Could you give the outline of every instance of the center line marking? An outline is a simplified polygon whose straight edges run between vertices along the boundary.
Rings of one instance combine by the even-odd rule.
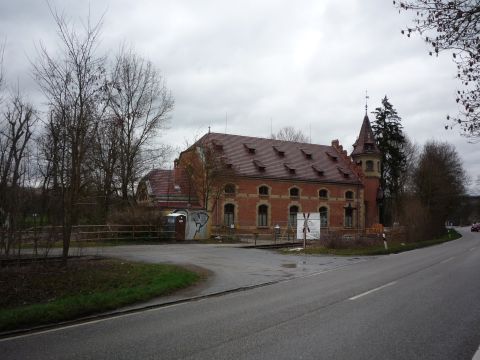
[[[451,257],[449,258],[448,258],[440,262],[441,264],[446,263],[454,259],[456,257]]]
[[[382,289],[393,285],[396,284],[396,281],[395,281],[388,283],[379,287],[375,288],[360,294],[353,297],[349,298],[349,300],[355,300],[364,296]]]

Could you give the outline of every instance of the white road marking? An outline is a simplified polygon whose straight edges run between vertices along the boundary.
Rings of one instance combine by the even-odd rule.
[[[473,360],[480,360],[480,345],[477,351],[474,355],[472,359]]]
[[[448,258],[440,262],[440,264],[446,263],[454,259],[456,257],[451,257],[449,258]]]
[[[382,289],[393,285],[396,284],[396,280],[392,282],[388,283],[379,287],[375,288],[360,294],[353,297],[349,298],[349,300],[355,300],[364,296]]]
[[[181,302],[179,303],[175,303],[170,305],[155,307],[147,309],[125,313],[114,314],[111,316],[99,319],[91,320],[87,320],[84,322],[68,325],[58,327],[24,334],[16,335],[0,339],[0,343],[12,340],[34,336],[55,332],[61,331],[67,329],[75,328],[107,321],[118,318],[131,316],[133,315],[137,315],[140,313],[156,311],[178,306],[187,303],[185,302]],[[199,299],[198,302],[205,300],[203,299]]]

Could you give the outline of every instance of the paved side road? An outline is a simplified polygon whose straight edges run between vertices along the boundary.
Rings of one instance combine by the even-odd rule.
[[[315,274],[339,268],[360,262],[371,261],[376,257],[349,257],[284,255],[271,250],[249,249],[229,245],[205,244],[176,244],[174,245],[152,245],[108,247],[102,249],[100,254],[130,260],[157,263],[167,263],[183,265],[193,265],[209,270],[211,273],[207,282],[198,287],[180,293],[172,296],[155,299],[146,303],[137,305],[142,306],[173,301],[195,296],[202,296],[226,291]]]

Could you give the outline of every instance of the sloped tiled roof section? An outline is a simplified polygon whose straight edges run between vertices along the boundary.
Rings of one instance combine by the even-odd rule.
[[[149,184],[149,194],[152,198],[156,206],[163,207],[177,207],[182,208],[193,207],[191,208],[199,207],[198,199],[193,189],[190,189],[187,177],[180,167],[174,170],[154,169],[147,174],[144,179],[147,184]]]
[[[376,154],[380,155],[381,153],[378,147],[377,147],[375,139],[367,113],[365,115],[360,132],[360,133],[354,145],[353,144],[354,149],[351,155],[353,156],[367,154]]]
[[[224,144],[220,154],[228,159],[237,175],[249,177],[322,182],[333,182],[357,184],[361,182],[357,174],[351,170],[353,165],[349,157],[341,154],[332,146],[293,142],[269,139],[217,133],[208,133],[197,142],[198,144],[219,143]]]

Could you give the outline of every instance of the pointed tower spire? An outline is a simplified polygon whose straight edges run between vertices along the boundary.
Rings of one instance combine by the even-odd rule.
[[[354,149],[351,155],[353,156],[365,154],[380,154],[380,151],[376,144],[375,138],[373,132],[367,113],[366,113],[364,117],[361,129],[358,137],[356,141],[353,145]]]

